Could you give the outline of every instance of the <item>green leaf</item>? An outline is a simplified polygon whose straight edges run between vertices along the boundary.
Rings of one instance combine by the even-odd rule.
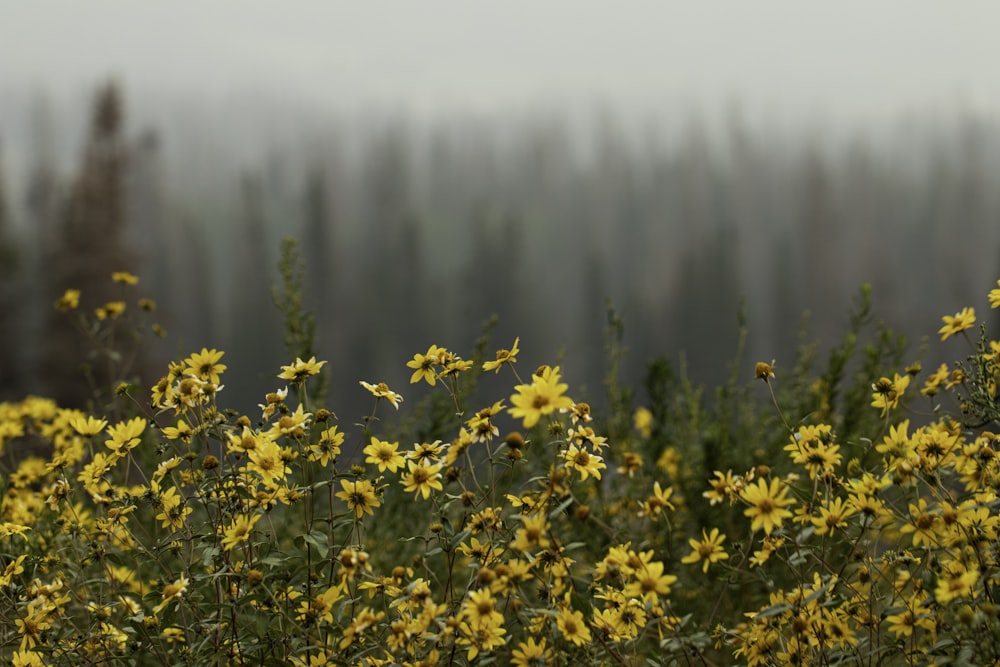
[[[774,617],[792,609],[792,606],[786,603],[779,603],[766,608],[758,613],[753,617],[756,619]]]
[[[323,532],[315,530],[304,536],[305,541],[315,548],[318,555],[323,556],[327,554],[329,549],[328,536]]]
[[[463,543],[466,538],[471,534],[471,530],[467,529],[458,533],[450,539],[449,546],[450,550],[456,549],[459,545]]]
[[[561,503],[549,513],[548,518],[552,519],[563,513],[570,505],[572,505],[575,500],[572,496],[565,500]]]

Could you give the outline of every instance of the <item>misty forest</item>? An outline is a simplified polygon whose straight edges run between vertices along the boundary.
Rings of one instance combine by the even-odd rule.
[[[115,297],[109,274],[124,269],[140,276],[140,292],[157,302],[155,318],[168,334],[143,346],[139,380],[148,389],[171,360],[205,347],[226,350],[228,401],[246,410],[279,384],[274,375],[286,359],[280,315],[273,302],[282,240],[295,238],[304,264],[305,305],[317,318],[316,354],[330,362],[330,399],[346,421],[367,404],[359,379],[406,387],[407,360],[433,343],[468,354],[485,332],[493,350],[519,338],[525,365],[563,362],[568,380],[601,406],[609,311],[624,322],[622,374],[634,384],[649,360],[662,356],[696,382],[711,384],[725,376],[736,352],[741,312],[746,314],[747,350],[735,372],[750,380],[755,360],[777,358],[777,370],[801,341],[815,342],[818,350],[841,333],[860,287],[871,284],[876,316],[908,337],[911,357],[920,358],[921,336],[933,336],[942,313],[975,299],[1000,273],[1000,127],[968,115],[900,123],[891,130],[855,134],[756,127],[735,112],[724,122],[632,126],[608,112],[578,123],[546,112],[505,122],[469,117],[420,122],[387,116],[364,120],[333,117],[297,128],[295,116],[277,120],[287,126],[258,153],[214,152],[230,130],[221,119],[212,130],[141,126],[130,115],[128,92],[110,83],[96,87],[89,107],[51,109],[44,101],[18,106],[24,137],[0,137],[0,392],[0,400],[35,392],[81,408],[93,394],[80,370],[81,340],[51,304],[69,287],[82,290],[81,306],[92,309]]]

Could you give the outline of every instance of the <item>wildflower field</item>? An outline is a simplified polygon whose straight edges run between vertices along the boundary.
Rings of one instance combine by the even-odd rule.
[[[275,385],[251,415],[226,408],[226,352],[205,347],[171,363],[151,387],[131,377],[131,352],[146,334],[161,333],[135,274],[115,272],[121,300],[97,305],[70,287],[54,307],[93,344],[92,364],[105,364],[116,386],[97,388],[88,410],[69,409],[39,395],[0,405],[0,662],[15,665],[519,665],[974,665],[1000,661],[999,553],[1000,411],[996,397],[1000,348],[969,306],[945,318],[931,345],[960,361],[924,370],[900,337],[873,322],[868,291],[862,289],[842,340],[821,358],[814,344],[774,352],[778,361],[745,363],[736,347],[730,382],[711,391],[694,384],[665,359],[652,360],[641,388],[623,387],[617,378],[623,323],[608,309],[606,404],[599,412],[575,398],[558,363],[522,368],[517,355],[532,343],[529,329],[498,351],[484,339],[467,351],[433,345],[401,361],[412,373],[409,386],[389,388],[376,377],[358,378],[357,390],[372,398],[369,415],[341,415],[325,399],[324,376],[337,372],[338,359],[320,359],[311,349],[312,320],[292,298],[284,309],[289,364],[268,370]],[[479,379],[506,378],[507,390],[483,399]],[[1000,307],[999,282],[983,304]]]

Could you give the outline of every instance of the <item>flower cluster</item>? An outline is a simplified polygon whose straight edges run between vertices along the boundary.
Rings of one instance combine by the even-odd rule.
[[[753,466],[728,467],[741,453],[716,446],[719,430],[687,449],[679,437],[698,420],[658,404],[627,411],[620,420],[596,420],[588,404],[571,399],[561,366],[540,366],[524,382],[517,369],[520,338],[490,361],[469,361],[437,345],[413,357],[409,401],[383,383],[359,383],[375,400],[373,412],[417,403],[431,416],[424,422],[361,421],[348,427],[307,391],[327,364],[305,354],[273,372],[281,383],[251,416],[224,409],[224,351],[205,348],[171,364],[143,402],[125,391],[107,411],[82,412],[36,396],[0,405],[0,453],[7,452],[0,503],[0,659],[12,665],[129,664],[445,665],[492,661],[524,667],[545,664],[875,664],[990,663],[1000,660],[1000,497],[1000,414],[996,413],[1000,344],[983,335],[965,363],[940,367],[920,382],[920,368],[885,369],[867,378],[853,408],[868,413],[871,421],[841,419],[828,401],[788,420],[775,362],[758,364],[747,373],[747,386],[762,379],[772,403],[757,435],[776,446],[752,449]],[[512,375],[509,395],[466,406],[477,376],[493,372]],[[972,308],[944,321],[942,341],[973,326]],[[72,312],[81,297],[68,291],[55,307]],[[457,410],[432,413],[437,391]],[[131,286],[139,279],[122,272],[113,279]],[[1000,307],[1000,290],[992,291],[989,304]]]

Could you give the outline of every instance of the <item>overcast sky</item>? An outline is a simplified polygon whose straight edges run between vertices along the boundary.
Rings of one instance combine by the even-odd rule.
[[[535,106],[602,104],[625,111],[659,109],[674,104],[710,111],[735,102],[752,114],[811,117],[855,123],[907,114],[969,112],[1000,116],[1000,2],[847,1],[831,2],[588,2],[581,0],[488,3],[472,1],[368,2],[221,0],[146,2],[139,0],[56,1],[52,0],[0,0],[0,95],[29,88],[57,97],[81,95],[112,73],[124,83],[131,97],[163,94],[215,102],[246,93],[277,93],[298,104],[349,109],[371,105],[422,113],[521,110]]]

